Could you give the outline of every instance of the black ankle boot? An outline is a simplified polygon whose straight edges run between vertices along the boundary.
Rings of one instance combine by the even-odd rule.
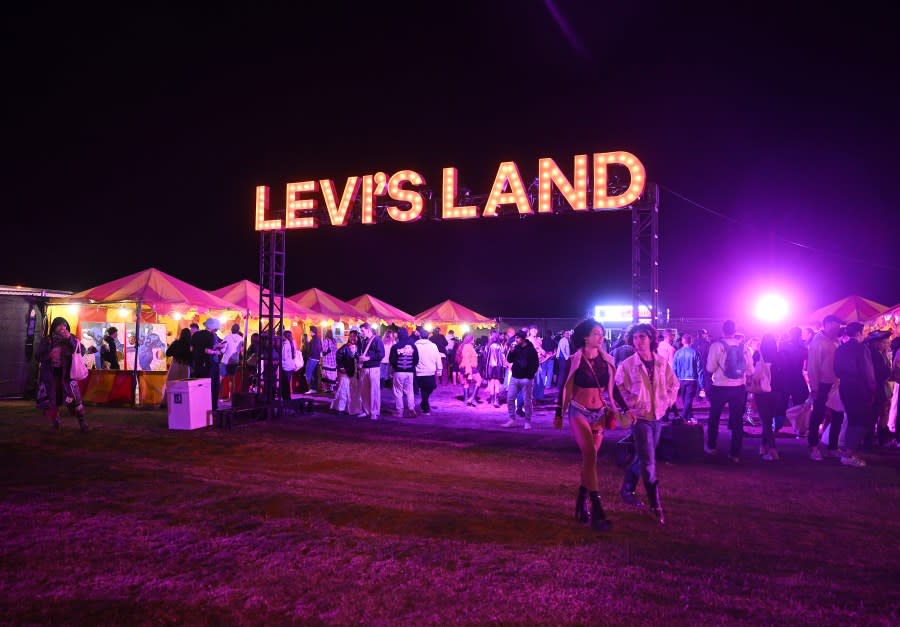
[[[586,524],[589,519],[586,507],[586,500],[588,493],[587,489],[583,486],[580,486],[579,488],[575,506],[575,518],[579,523]]]
[[[81,432],[86,432],[90,429],[89,428],[83,417],[78,416],[78,421]]]
[[[595,531],[605,532],[610,530],[612,526],[612,522],[607,519],[597,492],[590,492],[589,496],[591,504],[591,528]]]
[[[659,482],[658,480],[652,483],[645,482],[645,488],[646,488],[650,505],[651,511],[661,525],[665,524],[664,512],[661,504]]]
[[[624,503],[632,507],[638,508],[642,508],[643,504],[637,496],[635,491],[636,487],[636,482],[630,481],[626,477],[623,481],[622,487],[620,489],[620,495]]]

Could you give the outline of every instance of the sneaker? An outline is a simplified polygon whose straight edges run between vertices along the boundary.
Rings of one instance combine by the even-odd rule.
[[[772,448],[770,448],[768,452],[769,456],[774,460],[779,460],[780,456],[776,449]]]
[[[531,422],[530,421],[526,421],[524,424],[524,429],[527,430],[531,430],[532,428]]]
[[[774,461],[775,458],[772,456],[770,452],[767,452],[761,456],[761,459],[765,461]]]
[[[364,412],[360,412],[362,413],[355,414],[354,417],[361,418],[367,418],[368,416],[369,415]]]
[[[379,415],[374,415],[374,413],[371,417],[371,420],[376,421],[380,419]]]
[[[818,446],[815,446],[810,448],[809,458],[814,461],[821,461],[824,459],[821,451]]]
[[[759,454],[762,456],[767,454],[768,453],[768,449],[765,445],[760,445],[759,450]]]
[[[704,445],[704,450],[705,454],[712,456],[714,456],[717,454],[717,450],[715,448],[711,448],[706,445]]]
[[[525,413],[523,408],[522,410],[521,408],[516,411],[516,415],[523,418],[525,417]]]
[[[847,456],[839,458],[841,463],[843,465],[854,467],[866,467],[866,462],[862,459],[855,456]]]
[[[850,456],[835,449],[829,449],[825,449],[824,454],[823,452],[824,457],[833,458],[841,458]]]
[[[516,419],[512,418],[507,421],[507,422],[503,423],[502,427],[507,428],[515,427],[517,423],[516,424]]]
[[[728,458],[731,462],[735,464],[739,464],[741,461],[740,457],[735,456],[733,455],[729,455]]]

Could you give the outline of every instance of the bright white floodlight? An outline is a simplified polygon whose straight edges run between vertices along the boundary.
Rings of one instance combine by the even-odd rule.
[[[759,319],[768,322],[779,322],[783,320],[787,317],[789,310],[788,304],[785,298],[777,294],[766,294],[757,301],[755,309],[755,316]]]

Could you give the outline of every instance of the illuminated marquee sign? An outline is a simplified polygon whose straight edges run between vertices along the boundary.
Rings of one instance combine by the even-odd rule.
[[[622,322],[632,322],[633,318],[633,305],[596,305],[594,309],[594,319],[601,323]],[[652,318],[650,309],[645,305],[640,304],[638,310],[639,320],[643,322],[650,322]]]
[[[554,187],[575,212],[589,211],[588,197],[589,175],[593,176],[592,210],[605,210],[622,208],[634,202],[643,192],[646,181],[645,168],[633,154],[622,151],[593,154],[591,164],[587,154],[574,156],[571,181],[552,158],[541,158],[538,163],[538,178],[539,188],[536,213],[516,162],[508,161],[500,164],[486,201],[480,212],[480,217],[496,217],[502,206],[515,205],[518,215],[553,214],[552,193]],[[257,186],[256,191],[255,225],[256,231],[317,228],[318,224],[317,214],[320,200],[324,202],[330,224],[334,226],[348,226],[351,211],[361,193],[361,223],[375,224],[376,199],[385,197],[400,204],[387,206],[387,215],[394,221],[411,222],[421,218],[425,208],[425,199],[418,189],[427,184],[425,178],[416,171],[402,170],[388,176],[385,172],[347,178],[339,198],[334,180],[326,179],[287,183],[285,219],[269,218],[270,190],[268,186]],[[445,167],[442,174],[442,191],[435,213],[441,219],[469,219],[479,217],[479,205],[458,206],[458,173],[455,167]],[[609,195],[608,166],[617,166],[627,171],[630,178],[629,186],[621,193]]]

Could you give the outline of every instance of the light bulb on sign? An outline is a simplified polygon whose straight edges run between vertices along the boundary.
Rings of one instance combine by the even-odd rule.
[[[470,326],[467,324],[463,324],[460,328],[462,333],[465,334],[470,332]]]
[[[118,313],[120,317],[120,318],[124,319],[128,317],[128,310],[125,308],[119,308]]]
[[[431,332],[433,329],[434,328],[432,324],[431,323],[427,323],[424,325],[424,329],[428,332]]]
[[[77,316],[79,309],[80,309],[78,305],[68,305],[67,310],[68,314],[72,316]]]
[[[181,313],[177,311],[176,311],[172,313],[172,318],[177,321],[180,321],[183,317]]]

